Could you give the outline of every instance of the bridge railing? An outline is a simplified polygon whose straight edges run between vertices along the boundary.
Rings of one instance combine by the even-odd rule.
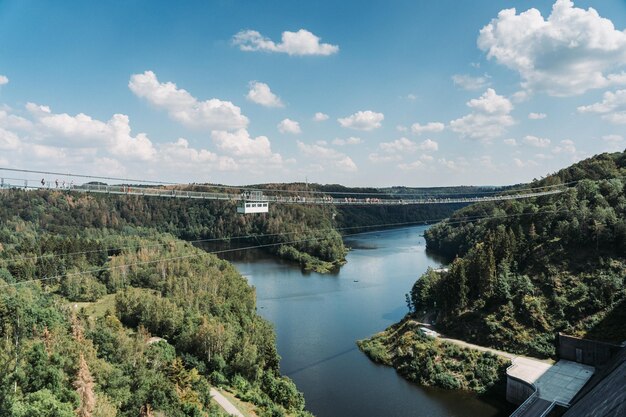
[[[504,195],[479,196],[475,197],[417,198],[406,199],[380,198],[355,198],[351,197],[337,198],[328,195],[312,196],[299,196],[271,195],[251,198],[244,193],[208,192],[202,191],[181,190],[174,187],[152,187],[128,185],[113,185],[89,183],[77,185],[70,181],[42,181],[14,178],[0,178],[0,188],[43,189],[65,191],[135,195],[199,199],[213,200],[248,201],[259,201],[282,204],[351,205],[400,205],[433,204],[472,203],[478,202],[508,200],[544,196],[563,192],[564,188],[560,189]]]

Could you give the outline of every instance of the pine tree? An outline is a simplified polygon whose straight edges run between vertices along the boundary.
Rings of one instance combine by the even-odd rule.
[[[460,312],[464,311],[468,307],[469,299],[469,289],[467,277],[463,263],[460,260],[457,264],[458,272],[457,271],[458,278],[458,282],[459,294],[458,303],[457,305]]]
[[[76,411],[76,415],[79,417],[92,417],[95,406],[94,381],[91,375],[87,364],[82,353],[80,354],[79,367],[76,380],[73,385],[79,397],[80,401],[79,407]]]
[[[42,336],[42,337],[47,354],[49,358],[52,352],[52,337],[50,332],[47,326],[45,326],[44,329]]]
[[[74,338],[77,342],[82,342],[84,339],[84,335],[82,326],[78,317],[77,316],[75,311],[72,311],[71,319],[72,327],[72,334]]]

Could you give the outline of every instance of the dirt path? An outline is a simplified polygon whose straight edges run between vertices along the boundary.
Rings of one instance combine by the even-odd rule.
[[[239,417],[245,417],[234,405],[215,388],[211,388],[210,393],[211,396],[229,415]]]
[[[512,360],[516,358],[522,357],[527,359],[550,364],[554,364],[554,361],[550,359],[541,359],[530,357],[528,357],[499,350],[470,343],[462,340],[447,337],[441,333],[437,338],[440,340],[452,343],[458,345],[462,347],[473,349],[485,352],[489,352],[499,356],[507,359]],[[436,328],[430,324],[424,323],[414,320],[412,320],[415,324],[436,330]]]

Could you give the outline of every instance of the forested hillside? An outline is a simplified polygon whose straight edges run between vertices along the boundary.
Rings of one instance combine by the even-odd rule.
[[[449,219],[430,228],[425,234],[428,250],[448,258],[451,264],[445,269],[429,270],[417,280],[407,297],[410,313],[400,322],[364,341],[359,341],[359,347],[374,361],[392,366],[406,378],[421,384],[483,392],[497,392],[503,390],[506,362],[491,355],[465,349],[423,334],[417,320],[433,320],[439,330],[467,341],[513,352],[544,357],[555,355],[555,334],[561,332],[619,343],[626,340],[626,190],[626,153],[597,155],[529,185],[519,185],[517,189],[562,184],[569,186],[565,192],[533,199],[479,203],[458,210]]]
[[[245,400],[257,404],[260,415],[305,415],[303,397],[290,380],[280,375],[273,327],[256,313],[254,291],[230,264],[167,234],[128,225],[118,228],[84,228],[67,219],[49,219],[46,211],[36,211],[31,201],[31,210],[22,209],[23,217],[2,218],[0,237],[0,416],[34,416],[71,417],[77,409],[84,416],[215,416],[221,414],[210,400],[209,392],[212,385],[228,387]],[[106,212],[96,216],[105,224],[118,218]],[[88,218],[90,211],[77,209],[71,213],[83,213]],[[57,208],[51,216],[67,212]],[[12,197],[12,202],[24,202],[23,198]],[[50,234],[41,224],[55,229]]]
[[[342,234],[353,233],[370,230],[377,228],[400,227],[404,225],[425,222],[432,223],[448,217],[456,210],[462,208],[467,204],[454,204],[404,205],[338,205],[331,211],[335,216],[335,225]],[[294,194],[305,189],[312,195],[320,196],[324,195],[331,196],[336,200],[374,198],[382,200],[393,199],[403,199],[445,196],[466,197],[478,196],[487,191],[492,192],[496,190],[492,187],[477,187],[473,186],[455,187],[439,187],[423,188],[401,187],[376,188],[368,187],[348,187],[337,184],[314,184],[292,183],[288,184],[259,184],[252,187],[268,190],[280,190]]]
[[[51,191],[23,192],[16,190],[0,194],[0,221],[18,218],[34,223],[41,230],[57,234],[73,234],[76,228],[104,228],[123,232],[128,227],[146,227],[171,234],[184,240],[219,238],[227,241],[233,237],[250,236],[245,240],[251,244],[268,245],[265,249],[299,262],[305,268],[323,272],[342,264],[346,253],[339,233],[334,230],[333,207],[294,205],[273,206],[269,214],[248,216],[239,215],[233,202],[157,198],[153,197],[104,195],[88,195]]]
[[[342,262],[345,251],[340,235],[333,230],[330,210],[303,206],[279,207],[266,216],[240,216],[231,203],[214,203],[121,196],[87,196],[54,191],[9,191],[0,192],[0,338],[0,416],[70,416],[79,408],[96,416],[147,416],[154,412],[169,416],[203,416],[220,414],[209,400],[210,385],[227,386],[240,397],[257,405],[262,415],[303,414],[304,399],[290,380],[280,376],[272,326],[256,314],[254,291],[231,265],[178,239],[230,238],[245,235],[250,243],[267,245],[296,241],[288,245],[267,247],[312,269],[329,269]]]
[[[245,245],[261,245],[280,256],[299,262],[304,268],[326,271],[341,265],[346,251],[336,228],[347,227],[344,232],[354,232],[359,227],[413,221],[423,216],[442,217],[451,212],[451,208],[439,206],[433,211],[369,207],[364,210],[346,209],[345,214],[333,208],[301,205],[273,206],[267,215],[238,216],[233,203],[107,195],[85,195],[56,191],[7,190],[0,192],[0,332],[0,416],[71,416],[77,409],[94,416],[135,416],[140,415],[203,416],[220,414],[209,398],[210,385],[225,386],[243,399],[257,405],[261,415],[305,415],[303,398],[291,381],[279,375],[273,328],[256,314],[254,292],[232,266],[179,239],[197,240],[218,238],[226,242],[244,235]]]
[[[616,342],[626,340],[625,314],[626,242],[626,153],[599,155],[571,166],[532,184],[537,187],[556,184],[569,184],[566,192],[534,199],[475,204],[458,211],[448,220],[433,227],[425,234],[428,249],[451,259],[449,273],[429,271],[416,282],[410,294],[413,309],[419,315],[425,311],[436,312],[437,325],[448,333],[467,340],[520,353],[543,356],[553,356],[555,333],[561,332]],[[488,217],[477,221],[464,220],[477,216]]]

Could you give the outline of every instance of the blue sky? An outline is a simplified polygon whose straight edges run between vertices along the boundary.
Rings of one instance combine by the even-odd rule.
[[[507,184],[532,180],[596,153],[626,148],[626,4],[623,0],[583,1],[351,1],[190,1],[179,4],[163,1],[53,2],[2,0],[0,4],[0,166],[112,175],[176,181],[239,183],[304,181],[382,186],[391,185],[426,186],[468,184]]]

